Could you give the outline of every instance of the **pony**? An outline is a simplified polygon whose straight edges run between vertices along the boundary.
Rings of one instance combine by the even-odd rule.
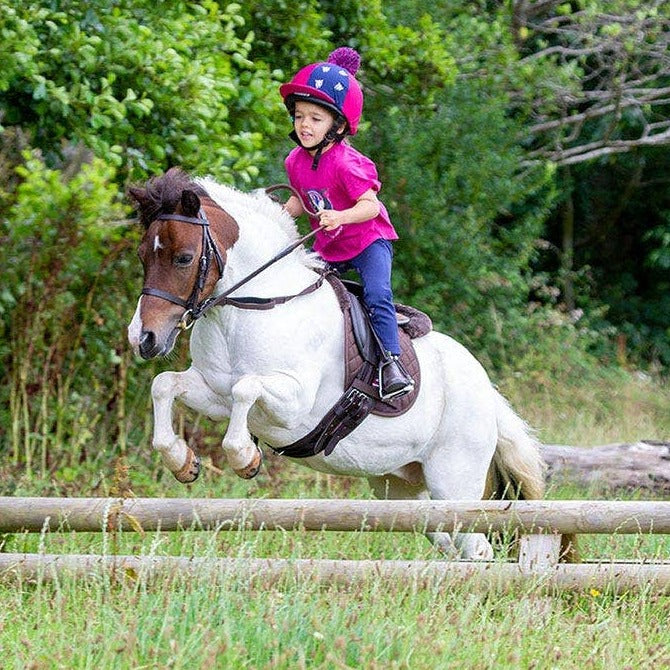
[[[181,436],[174,432],[172,412],[175,399],[216,421],[229,421],[220,446],[230,467],[242,478],[253,478],[262,466],[259,442],[279,450],[309,433],[343,393],[343,314],[331,287],[323,281],[323,262],[303,246],[296,223],[277,201],[263,191],[243,192],[207,177],[192,177],[176,167],[127,192],[136,205],[145,231],[138,251],[144,270],[144,285],[127,333],[131,346],[144,360],[169,355],[179,334],[190,328],[190,367],[184,371],[166,371],[155,376],[151,388],[154,422],[152,444],[180,482],[193,482],[199,473],[200,461]],[[325,473],[365,477],[378,498],[399,499],[480,500],[490,498],[541,499],[544,495],[544,465],[534,433],[492,384],[483,367],[466,348],[448,336],[433,330],[412,341],[421,368],[421,383],[415,402],[403,415],[392,418],[370,415],[326,456],[322,453],[299,460],[303,465]],[[472,560],[491,560],[494,549],[482,533],[430,533],[428,538],[449,555]],[[251,298],[227,297],[243,283]],[[254,303],[272,308],[244,309]]]

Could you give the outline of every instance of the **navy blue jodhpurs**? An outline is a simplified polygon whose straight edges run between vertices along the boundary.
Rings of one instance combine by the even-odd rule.
[[[371,321],[377,335],[386,351],[398,356],[401,352],[398,337],[398,328],[391,284],[391,274],[393,254],[393,249],[391,244],[388,240],[378,239],[351,260],[330,264],[341,273],[351,269],[355,270],[360,277],[363,288],[363,301],[370,315]]]

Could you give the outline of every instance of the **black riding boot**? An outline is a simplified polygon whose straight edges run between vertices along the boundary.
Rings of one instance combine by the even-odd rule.
[[[410,375],[405,371],[397,356],[386,352],[380,363],[379,372],[379,378],[380,396],[382,400],[386,400],[399,397],[414,390],[414,382]]]

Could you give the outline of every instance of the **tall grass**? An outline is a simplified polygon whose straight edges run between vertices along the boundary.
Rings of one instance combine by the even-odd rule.
[[[509,373],[498,382],[501,390],[520,414],[538,431],[538,435],[543,443],[583,446],[633,442],[648,439],[670,441],[670,386],[664,377],[656,378],[638,371],[590,365],[576,365],[567,355],[554,366],[550,365],[532,370],[523,368]]]

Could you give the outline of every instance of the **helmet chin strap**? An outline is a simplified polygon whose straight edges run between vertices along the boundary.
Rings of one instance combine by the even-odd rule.
[[[326,133],[321,142],[312,147],[305,147],[300,140],[295,130],[292,130],[289,136],[293,141],[301,147],[309,151],[313,151],[316,150],[313,159],[311,169],[313,170],[317,170],[321,156],[325,147],[334,142],[338,142],[343,140],[346,133],[339,133],[338,131],[342,124],[335,121],[331,127]]]

